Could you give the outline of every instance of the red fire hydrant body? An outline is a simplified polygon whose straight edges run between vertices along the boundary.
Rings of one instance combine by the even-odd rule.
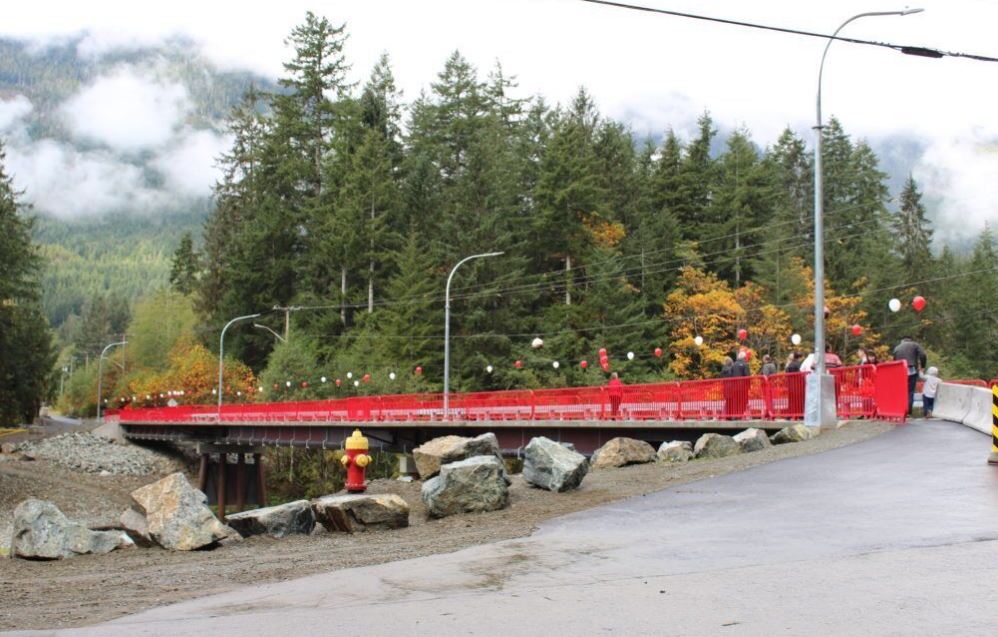
[[[358,493],[366,490],[365,475],[366,466],[371,462],[371,456],[367,453],[369,449],[368,440],[363,436],[358,428],[345,442],[345,455],[340,459],[347,472],[346,491],[353,493]]]

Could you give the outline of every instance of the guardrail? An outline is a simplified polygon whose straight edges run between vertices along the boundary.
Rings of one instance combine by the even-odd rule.
[[[451,393],[449,421],[516,421],[709,420],[756,420],[803,419],[806,373],[782,373],[773,375],[629,385],[616,389],[600,386],[568,388],[459,393]],[[225,405],[220,409],[211,405],[184,405],[173,407],[126,409],[108,412],[108,417],[125,424],[172,424],[354,422],[439,422],[444,420],[442,393],[424,393],[357,397],[325,400]],[[874,418],[904,420],[907,408],[907,378],[904,363],[893,362],[874,366],[843,367],[829,370],[835,380],[836,408],[840,418]]]

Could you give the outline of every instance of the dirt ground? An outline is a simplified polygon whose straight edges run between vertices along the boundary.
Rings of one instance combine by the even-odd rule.
[[[892,428],[889,424],[866,421],[853,423],[809,441],[726,458],[677,464],[651,464],[591,472],[577,491],[556,494],[528,487],[519,475],[514,477],[508,509],[490,513],[461,515],[429,521],[419,496],[420,482],[374,481],[369,491],[398,493],[411,505],[410,528],[352,535],[321,532],[277,540],[258,536],[211,551],[176,553],[158,549],[132,549],[101,556],[86,556],[51,562],[0,559],[0,629],[51,629],[92,624],[153,607],[233,589],[242,586],[290,579],[311,574],[454,551],[474,545],[525,536],[546,519],[684,483],[721,475],[777,460],[817,453],[868,439]],[[96,522],[129,506],[128,492],[151,479],[116,476],[104,477],[73,473],[44,462],[0,462],[0,515],[9,514],[17,502],[32,495],[53,500],[67,515]]]

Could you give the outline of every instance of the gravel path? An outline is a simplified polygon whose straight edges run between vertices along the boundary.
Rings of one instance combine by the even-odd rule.
[[[820,452],[865,440],[892,428],[889,424],[865,421],[853,423],[809,441],[775,447],[758,452],[714,460],[700,460],[678,465],[654,464],[591,472],[578,490],[557,495],[528,487],[519,475],[514,477],[509,507],[501,511],[428,520],[419,497],[419,482],[377,481],[369,489],[375,493],[391,492],[401,495],[412,506],[411,527],[402,530],[351,535],[322,533],[276,540],[260,536],[209,552],[173,553],[156,549],[136,549],[103,556],[84,556],[57,562],[0,561],[0,629],[46,629],[93,624],[147,608],[228,590],[244,585],[285,580],[310,574],[454,551],[475,545],[529,535],[540,521],[624,498],[737,471],[768,462]],[[109,510],[123,510],[134,477],[105,477],[121,486],[108,491]],[[0,488],[6,485],[8,463],[0,463]],[[0,511],[9,511],[12,505],[0,496]]]

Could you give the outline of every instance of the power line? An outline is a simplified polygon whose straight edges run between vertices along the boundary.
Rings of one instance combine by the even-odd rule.
[[[702,15],[605,0],[579,0],[582,2],[624,9],[660,14],[743,27],[801,36],[819,38],[825,40],[836,40],[848,43],[888,48],[909,55],[932,58],[953,57],[970,59],[978,61],[998,62],[998,58],[989,56],[960,52],[946,51],[928,47],[897,44],[839,36],[835,36],[803,30]]]

